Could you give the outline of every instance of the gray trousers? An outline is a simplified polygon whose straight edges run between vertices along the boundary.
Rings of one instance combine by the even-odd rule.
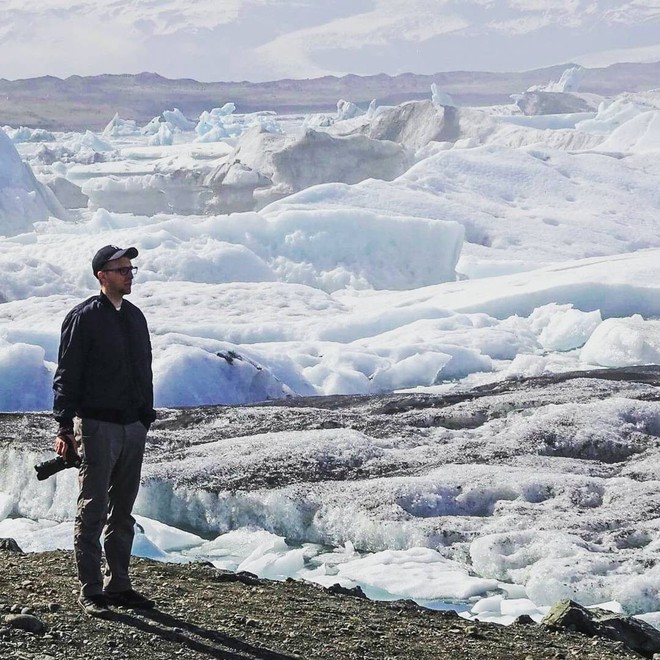
[[[140,422],[124,425],[84,418],[75,419],[75,433],[82,461],[79,473],[79,492],[74,537],[74,552],[82,595],[89,596],[100,594],[104,590],[116,592],[131,588],[128,570],[134,533],[135,521],[131,513],[139,489],[141,469],[147,430]],[[101,564],[102,556],[100,538],[104,527],[105,573],[102,577]]]

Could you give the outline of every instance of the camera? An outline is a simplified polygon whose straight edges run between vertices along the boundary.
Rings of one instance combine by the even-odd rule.
[[[35,465],[34,468],[37,474],[37,480],[44,480],[64,469],[74,467],[80,467],[81,461],[80,457],[76,454],[72,452],[67,452],[66,459],[60,456],[54,458]]]

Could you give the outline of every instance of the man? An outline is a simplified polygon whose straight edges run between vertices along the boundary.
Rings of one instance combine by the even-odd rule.
[[[154,602],[132,589],[128,572],[135,522],[131,512],[139,489],[141,468],[147,432],[156,415],[153,408],[152,355],[147,323],[141,311],[124,298],[131,290],[135,269],[130,261],[139,255],[135,247],[124,249],[109,244],[98,251],[92,261],[92,269],[102,291],[73,308],[63,321],[57,370],[54,379],[54,416],[59,425],[54,451],[62,457],[78,448],[82,460],[79,476],[80,487],[75,524],[74,549],[80,588],[79,604],[89,616],[108,617],[110,604],[136,608],[153,608]],[[100,538],[104,525],[105,573],[102,577]]]

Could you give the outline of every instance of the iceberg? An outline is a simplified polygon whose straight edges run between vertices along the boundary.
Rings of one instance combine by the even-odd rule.
[[[190,131],[194,130],[196,123],[186,118],[182,112],[177,107],[172,110],[163,111],[162,116],[169,125],[170,128],[181,131]]]
[[[35,222],[47,220],[51,216],[63,219],[68,218],[67,212],[49,189],[37,180],[30,166],[22,160],[10,138],[0,128],[0,235],[9,236],[33,229]]]
[[[168,122],[162,122],[159,126],[158,132],[154,134],[149,138],[148,143],[151,146],[164,146],[173,144],[173,133],[169,126]]]
[[[139,130],[134,120],[125,120],[120,118],[117,112],[104,129],[102,133],[103,137],[117,137],[134,135],[139,133]]]

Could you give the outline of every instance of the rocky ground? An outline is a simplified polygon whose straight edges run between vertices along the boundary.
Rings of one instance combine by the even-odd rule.
[[[216,570],[207,564],[166,564],[135,558],[132,568],[135,586],[157,600],[157,609],[150,611],[114,610],[112,620],[90,619],[78,606],[72,553],[60,551],[36,554],[0,551],[0,658],[7,660],[98,660],[110,658],[168,659],[180,657],[192,660],[212,658],[278,660],[293,658],[363,659],[430,658],[535,660],[540,658],[622,660],[641,657],[618,642],[545,627],[541,625],[517,623],[509,627],[465,621],[453,613],[428,611],[408,601],[375,602],[351,595],[335,594],[307,583],[263,581],[246,574],[237,575]]]

